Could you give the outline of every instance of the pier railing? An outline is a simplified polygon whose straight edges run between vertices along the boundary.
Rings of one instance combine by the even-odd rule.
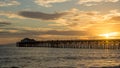
[[[120,49],[120,39],[108,39],[110,40],[106,39],[108,40],[53,40],[43,41],[29,42],[30,41],[24,42],[17,42],[17,46],[22,47],[44,47],[59,48],[78,48],[93,49]]]

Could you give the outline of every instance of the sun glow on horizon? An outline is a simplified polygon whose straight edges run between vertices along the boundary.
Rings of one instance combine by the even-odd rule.
[[[118,35],[118,32],[111,32],[109,33],[101,34],[98,36],[102,36],[108,39],[110,38]]]

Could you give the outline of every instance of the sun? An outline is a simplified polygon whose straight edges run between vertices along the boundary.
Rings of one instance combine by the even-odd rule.
[[[104,37],[109,38],[110,36],[110,34],[103,34]]]
[[[111,38],[117,36],[118,33],[116,32],[112,32],[108,33],[98,35],[101,36],[102,36],[108,39],[109,38]]]
[[[110,38],[111,35],[108,33],[104,34],[100,34],[100,36],[102,36],[106,38]]]

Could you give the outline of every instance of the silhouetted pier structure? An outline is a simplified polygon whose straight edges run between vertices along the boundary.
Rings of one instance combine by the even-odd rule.
[[[17,46],[20,47],[44,47],[59,48],[76,48],[91,49],[120,49],[120,39],[110,39],[96,40],[54,40],[40,41],[36,41],[32,39],[26,38],[24,39],[19,42],[17,42]]]

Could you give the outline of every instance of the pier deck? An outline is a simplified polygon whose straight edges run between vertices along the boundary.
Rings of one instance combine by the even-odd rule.
[[[21,41],[16,43],[18,47],[44,47],[59,48],[80,48],[95,49],[120,49],[120,39],[110,39],[96,40],[53,40],[41,41],[37,41],[33,40],[35,41],[30,41],[30,39],[23,39],[25,40],[21,40]]]

